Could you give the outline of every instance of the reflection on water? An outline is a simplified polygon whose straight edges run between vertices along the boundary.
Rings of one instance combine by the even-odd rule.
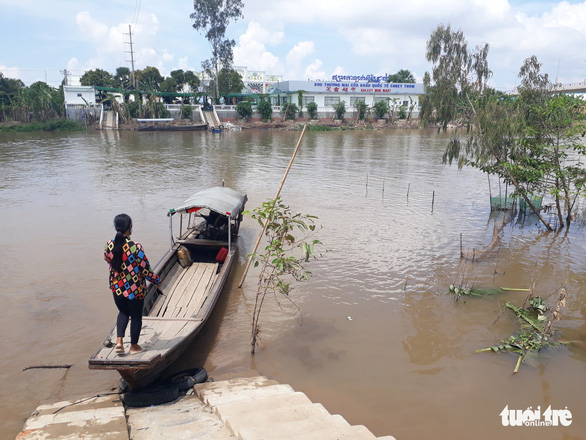
[[[460,233],[465,247],[478,248],[490,242],[495,219],[489,217],[487,178],[473,170],[441,165],[444,140],[432,131],[403,131],[307,132],[281,195],[292,208],[318,216],[323,229],[319,235],[329,252],[309,266],[314,275],[311,282],[297,286],[292,294],[295,305],[267,303],[262,320],[261,347],[254,359],[249,354],[250,319],[257,273],[251,270],[242,289],[237,289],[247,253],[256,241],[258,230],[252,221],[245,221],[241,229],[242,251],[236,268],[210,322],[173,370],[204,365],[213,376],[254,369],[304,392],[354,424],[364,424],[378,435],[392,434],[401,439],[432,438],[440,429],[444,438],[580,438],[586,427],[584,383],[586,352],[580,343],[548,355],[539,368],[523,366],[518,376],[511,376],[516,357],[505,354],[473,354],[473,350],[494,344],[513,333],[518,326],[505,311],[504,302],[523,304],[524,293],[510,291],[500,296],[456,302],[444,291],[456,280],[483,287],[528,287],[535,282],[537,294],[548,297],[563,285],[567,286],[569,307],[559,327],[565,339],[586,341],[583,263],[584,231],[575,227],[568,236],[542,233],[529,218],[522,226],[511,224],[503,231],[501,244],[492,257],[476,263],[460,262]],[[103,244],[111,237],[113,216],[124,211],[134,218],[134,238],[142,243],[153,263],[165,252],[169,242],[166,212],[198,189],[222,183],[248,193],[250,210],[275,194],[298,138],[299,132],[147,133],[104,131],[78,134],[0,134],[0,216],[5,265],[1,278],[4,289],[1,326],[4,336],[1,376],[2,437],[13,438],[22,426],[22,421],[39,403],[94,394],[117,386],[116,373],[87,370],[87,360],[114,324],[115,308],[106,286],[107,269],[102,259]],[[504,407],[549,406],[570,409],[575,419],[570,427],[550,431],[538,428],[503,428],[498,415]],[[73,364],[70,370],[22,370],[30,365]]]

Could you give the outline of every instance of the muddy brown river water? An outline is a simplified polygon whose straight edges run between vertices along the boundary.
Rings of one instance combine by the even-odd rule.
[[[314,275],[308,283],[297,285],[291,295],[302,316],[291,305],[268,302],[262,318],[261,346],[254,357],[250,356],[249,336],[257,273],[252,269],[241,290],[236,287],[260,229],[250,218],[242,223],[240,258],[210,322],[172,370],[204,365],[211,377],[252,370],[290,385],[354,424],[364,424],[377,435],[393,434],[398,439],[586,439],[586,349],[586,293],[584,228],[576,223],[567,234],[545,233],[532,217],[510,223],[503,231],[499,247],[488,259],[474,263],[460,261],[460,233],[465,247],[478,249],[491,241],[495,217],[490,215],[487,177],[474,170],[441,165],[445,137],[425,130],[307,132],[281,196],[293,209],[319,216],[320,238],[328,252],[308,266]],[[2,253],[0,324],[2,335],[0,366],[0,438],[13,439],[22,428],[24,419],[41,403],[88,396],[116,388],[119,378],[116,372],[88,370],[87,360],[99,347],[115,321],[115,307],[107,287],[107,268],[102,256],[104,243],[113,236],[112,218],[122,211],[134,218],[133,238],[142,243],[152,263],[158,261],[170,243],[166,212],[197,190],[222,183],[248,194],[250,210],[275,194],[298,138],[299,132],[145,133],[106,131],[69,134],[0,134],[0,242]],[[504,303],[523,304],[526,291],[457,301],[445,292],[453,282],[484,287],[531,287],[550,301],[562,285],[568,290],[568,307],[557,327],[560,337],[580,343],[544,353],[536,366],[522,365],[519,374],[512,376],[516,355],[473,351],[495,344],[519,329]],[[569,426],[503,426],[502,411],[538,408],[567,409],[573,417]],[[24,369],[31,366],[72,364],[71,369]]]

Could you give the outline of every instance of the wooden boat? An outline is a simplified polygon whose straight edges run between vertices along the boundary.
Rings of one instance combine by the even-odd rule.
[[[143,125],[139,126],[138,131],[199,131],[204,131],[208,129],[208,124],[204,124],[182,125]]]
[[[95,353],[89,360],[89,369],[112,369],[118,371],[130,389],[137,390],[156,380],[167,367],[181,355],[207,321],[218,299],[235,259],[238,232],[247,196],[225,187],[214,187],[195,194],[178,207],[169,211],[171,237],[170,248],[153,270],[162,278],[159,285],[149,285],[145,298],[142,329],[139,343],[145,351],[135,354],[128,354],[129,348],[128,336],[125,343],[126,354],[117,354],[113,343],[116,339],[115,327],[104,343],[104,347]],[[173,218],[179,213],[179,236],[176,240],[173,235]]]

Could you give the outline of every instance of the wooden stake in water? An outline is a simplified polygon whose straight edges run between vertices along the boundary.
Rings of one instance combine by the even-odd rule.
[[[385,177],[383,177],[383,183],[382,190],[382,194],[384,197],[385,185]]]
[[[243,284],[251,263],[253,259],[252,255],[256,252],[269,220],[269,218],[267,217],[254,247],[254,248],[249,257],[243,274],[240,282],[238,286],[240,288]],[[293,162],[299,148],[305,132],[307,125],[304,125],[302,132],[284,175],[281,182],[280,186],[276,194],[275,199],[279,197],[281,191]]]
[[[463,254],[462,237],[462,233],[460,233],[460,258],[463,258]]]
[[[407,201],[409,197],[410,186],[410,182],[408,185],[407,196]]]
[[[491,211],[493,210],[492,199],[491,187],[490,180],[490,174],[487,173],[488,182],[489,188],[489,195],[490,207]]]
[[[432,198],[432,205],[431,210],[433,214],[434,207],[435,191],[433,191]]]

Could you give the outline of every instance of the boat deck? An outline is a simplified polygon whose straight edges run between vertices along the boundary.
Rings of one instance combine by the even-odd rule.
[[[195,262],[188,268],[182,268],[177,264],[177,270],[165,278],[160,288],[161,292],[149,315],[143,317],[143,324],[140,337],[140,343],[145,351],[135,354],[129,354],[130,343],[126,337],[125,354],[116,354],[114,345],[101,349],[89,360],[90,368],[115,369],[122,367],[130,367],[138,369],[149,368],[166,352],[181,343],[183,339],[192,334],[197,327],[201,325],[203,320],[195,317],[206,302],[209,293],[218,271],[218,263],[201,263]],[[116,330],[114,327],[109,338],[112,342],[116,340]]]

